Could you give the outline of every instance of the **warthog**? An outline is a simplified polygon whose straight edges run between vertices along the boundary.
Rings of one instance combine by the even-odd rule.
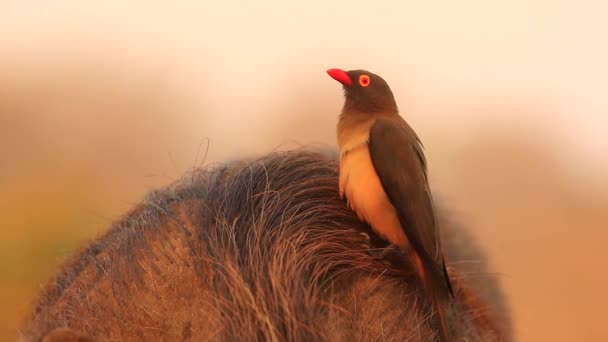
[[[241,161],[194,171],[164,189],[153,192],[105,233],[73,256],[40,293],[20,333],[23,341],[125,341],[129,340],[200,341],[221,340],[236,341],[433,341],[438,335],[431,307],[405,255],[374,236],[338,196],[336,155],[303,150],[277,153],[249,162]],[[450,276],[455,286],[456,299],[448,312],[449,328],[464,341],[512,341],[510,317],[497,280],[488,272],[483,255],[468,234],[439,213]]]

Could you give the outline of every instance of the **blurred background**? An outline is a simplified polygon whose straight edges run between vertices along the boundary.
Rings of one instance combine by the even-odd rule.
[[[147,191],[167,184],[192,168],[304,145],[335,146],[335,123],[343,100],[340,86],[325,74],[326,68],[366,68],[383,76],[392,87],[404,116],[417,131],[426,145],[432,183],[459,221],[467,224],[488,252],[493,269],[501,275],[511,307],[519,341],[608,341],[604,308],[608,306],[606,267],[608,263],[608,62],[608,4],[597,1],[394,1],[309,1],[293,3],[282,1],[165,2],[145,1],[54,1],[0,3],[0,304],[0,340],[11,340],[35,293],[81,241],[95,237],[141,199]]]

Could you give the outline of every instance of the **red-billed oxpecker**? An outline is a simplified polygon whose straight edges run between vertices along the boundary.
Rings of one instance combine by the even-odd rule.
[[[445,306],[453,294],[445,263],[440,241],[439,230],[427,177],[427,166],[422,143],[414,131],[399,114],[399,110],[389,85],[379,76],[365,70],[344,71],[339,69],[331,69],[326,72],[343,85],[345,101],[337,126],[337,138],[340,150],[339,192],[342,198],[346,197],[348,204],[361,220],[366,221],[377,234],[405,251],[412,260],[416,271],[438,315],[440,336],[444,342],[451,341],[445,318]]]

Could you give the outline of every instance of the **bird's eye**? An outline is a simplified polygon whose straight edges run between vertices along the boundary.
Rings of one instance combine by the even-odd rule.
[[[359,83],[362,87],[366,87],[370,85],[370,77],[367,75],[361,75],[359,78]]]

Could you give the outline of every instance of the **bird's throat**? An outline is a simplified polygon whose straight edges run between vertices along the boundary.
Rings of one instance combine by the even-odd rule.
[[[352,113],[342,113],[337,124],[337,137],[341,155],[351,150],[367,144],[369,140],[369,132],[371,127],[377,118],[368,114],[354,112]]]

